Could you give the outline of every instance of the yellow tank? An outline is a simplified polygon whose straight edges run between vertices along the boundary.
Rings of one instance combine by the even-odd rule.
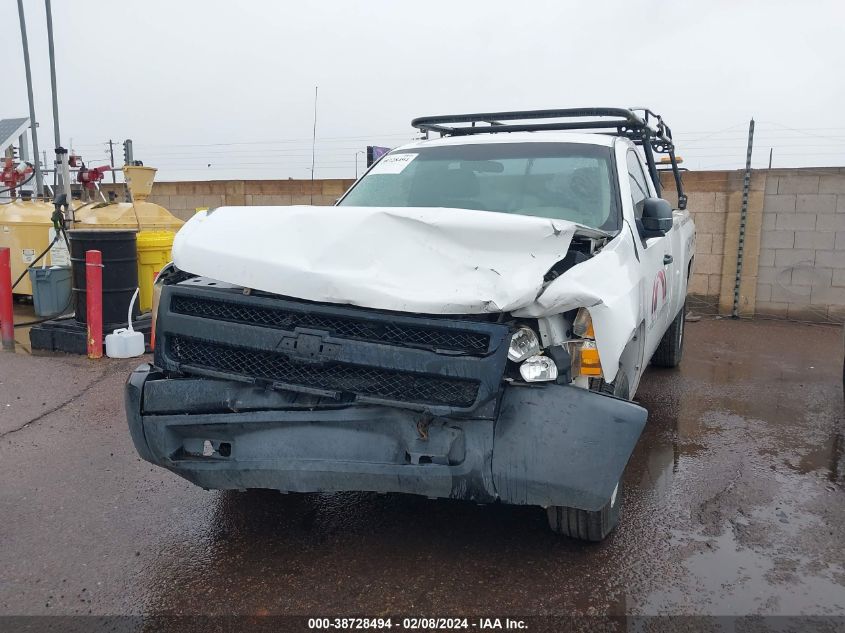
[[[74,201],[74,210],[75,221],[72,228],[105,229],[128,229],[177,232],[184,223],[162,206],[146,201],[151,189],[156,169],[142,166],[124,166],[123,171],[133,202],[103,203]],[[23,201],[19,199],[7,204],[0,204],[0,246],[8,246],[11,251],[13,282],[27,267],[50,243],[54,207],[51,202],[39,201]],[[65,256],[57,248],[55,253],[49,253],[37,264],[56,265],[70,265]],[[15,294],[31,295],[32,291],[29,277],[25,276],[13,290]]]
[[[10,247],[12,279],[13,283],[50,243],[50,231],[52,225],[51,217],[55,207],[49,202],[17,199],[11,202],[0,205],[0,247]],[[13,290],[15,294],[32,295],[32,287],[27,274]],[[45,256],[47,266],[53,264],[50,253]]]
[[[166,230],[177,231],[185,223],[174,216],[165,208],[157,204],[145,201],[137,201],[132,203],[101,203],[81,208],[75,213],[75,221],[74,228],[88,228],[154,230]]]
[[[135,228],[140,231],[149,230],[166,230],[177,231],[184,223],[163,207],[146,200],[151,192],[156,169],[151,167],[125,165],[123,169],[124,177],[132,202],[128,203],[102,203],[84,207],[75,214],[76,228],[101,228],[120,229]]]

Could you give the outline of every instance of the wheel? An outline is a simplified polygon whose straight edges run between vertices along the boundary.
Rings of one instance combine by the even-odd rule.
[[[552,506],[547,508],[547,516],[550,527],[555,533],[572,538],[594,542],[599,542],[606,538],[617,525],[619,521],[622,498],[621,481],[615,488],[610,500],[600,511],[589,511],[561,506]]]
[[[676,367],[680,364],[682,357],[683,349],[686,308],[686,301],[665,333],[658,346],[651,360],[651,364],[656,366],[669,368]]]

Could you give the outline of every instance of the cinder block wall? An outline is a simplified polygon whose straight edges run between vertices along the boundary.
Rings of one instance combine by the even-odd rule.
[[[845,318],[845,168],[827,169],[773,170],[767,173],[763,213],[763,227],[759,258],[760,263],[757,287],[756,313],[802,320],[829,320],[839,322]]]
[[[212,208],[229,205],[234,206],[269,205],[331,205],[350,187],[354,180],[321,179],[312,181],[308,180],[268,180],[220,181],[155,182],[148,200],[165,207],[177,217],[186,220],[194,214],[197,208]],[[105,191],[114,190],[120,200],[123,196],[123,185],[109,185],[102,187]]]
[[[750,186],[738,307],[742,316],[758,315],[806,320],[842,322],[845,318],[845,168],[753,170]],[[683,178],[689,209],[697,226],[697,237],[694,273],[690,283],[690,307],[697,311],[730,314],[733,308],[744,172],[738,171],[685,172]],[[259,205],[332,204],[353,184],[353,180],[243,180],[231,181],[155,182],[150,199],[185,220],[201,207]],[[664,198],[677,202],[671,174],[663,174]],[[122,185],[117,186],[119,199],[124,195]]]

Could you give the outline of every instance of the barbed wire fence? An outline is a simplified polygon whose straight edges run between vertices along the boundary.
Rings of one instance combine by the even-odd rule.
[[[159,168],[162,177],[171,180],[206,178],[222,179],[243,177],[243,173],[250,171],[263,178],[307,177],[307,169],[310,165],[311,137],[242,139],[200,142],[158,141],[135,138],[135,157]],[[755,132],[755,148],[759,148],[753,159],[752,168],[768,168],[770,149],[772,154],[772,167],[845,165],[845,127],[793,127],[770,121],[760,121]],[[678,152],[684,160],[683,166],[695,171],[741,169],[745,163],[746,121],[723,128],[710,130],[686,130],[675,135]],[[413,131],[381,130],[368,133],[318,137],[316,145],[316,168],[328,177],[350,178],[355,172],[355,153],[368,145],[399,146],[418,137]],[[90,159],[92,164],[108,162],[108,139],[80,142],[78,138],[73,149]]]

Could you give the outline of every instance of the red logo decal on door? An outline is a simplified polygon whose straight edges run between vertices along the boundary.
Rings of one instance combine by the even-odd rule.
[[[664,302],[667,295],[667,284],[665,271],[661,269],[657,274],[653,284],[652,311],[651,309],[652,316],[657,310],[659,296]],[[662,288],[662,296],[660,292]]]

